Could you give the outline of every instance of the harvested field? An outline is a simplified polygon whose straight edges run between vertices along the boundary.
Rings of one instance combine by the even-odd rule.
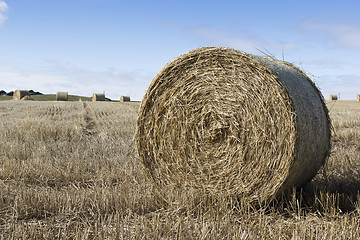
[[[290,198],[256,208],[244,208],[241,201],[231,207],[227,203],[220,200],[213,202],[206,198],[198,199],[189,194],[185,195],[182,204],[176,203],[165,204],[157,195],[153,183],[147,180],[145,173],[137,157],[134,140],[139,103],[87,102],[87,106],[80,102],[0,101],[0,239],[137,239],[358,239],[360,235],[360,206],[358,190],[360,189],[360,104],[355,101],[326,101],[334,128],[333,148],[328,161],[311,182],[294,192]],[[96,134],[87,134],[84,130],[87,125],[86,118],[87,114],[95,124]]]

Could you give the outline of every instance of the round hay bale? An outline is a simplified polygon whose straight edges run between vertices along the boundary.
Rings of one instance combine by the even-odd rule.
[[[13,95],[13,100],[20,100],[24,97],[26,96],[30,96],[30,95],[29,91],[25,90],[15,90],[14,94]]]
[[[330,95],[329,100],[338,100],[338,99],[337,95]]]
[[[152,80],[142,100],[137,121],[136,141],[139,157],[148,175],[161,189],[198,190],[217,196],[234,196],[253,201],[267,201],[273,199],[294,186],[299,186],[311,180],[326,160],[330,149],[330,121],[323,97],[312,81],[299,69],[288,63],[268,58],[251,55],[234,49],[218,47],[206,47],[193,50],[180,56],[167,64]]]
[[[93,101],[105,101],[105,94],[101,93],[93,93],[92,100]]]
[[[57,92],[56,97],[56,101],[68,101],[68,92]]]
[[[120,102],[130,102],[130,96],[121,96],[120,98]]]
[[[357,94],[357,101],[360,102],[360,94]]]
[[[30,95],[27,95],[20,99],[21,101],[25,101],[29,100],[32,101],[33,100]]]

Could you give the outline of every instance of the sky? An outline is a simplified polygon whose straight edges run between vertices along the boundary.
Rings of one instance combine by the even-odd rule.
[[[131,96],[132,100],[141,100],[153,77],[168,62],[181,54],[193,49],[206,46],[220,46],[229,47],[262,56],[265,51],[281,60],[289,61],[304,71],[319,87],[325,98],[332,94],[340,94],[340,99],[355,99],[360,90],[360,0],[304,0],[300,1],[280,0],[254,0],[250,1],[214,0],[150,1],[128,0],[0,0],[0,90],[31,89],[45,93],[54,93],[65,90],[72,95],[90,96],[94,93],[102,93],[114,100],[119,100],[121,95]]]

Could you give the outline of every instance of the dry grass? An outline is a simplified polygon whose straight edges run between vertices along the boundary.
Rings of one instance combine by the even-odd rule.
[[[194,198],[190,194],[184,195],[182,203],[167,204],[160,202],[152,183],[147,181],[142,168],[137,158],[133,138],[135,132],[138,103],[89,102],[85,105],[80,102],[57,102],[1,101],[0,109],[0,239],[181,239],[358,239],[360,235],[360,204],[358,191],[360,187],[360,145],[358,140],[360,136],[360,103],[353,101],[327,102],[335,133],[332,153],[326,165],[312,181],[302,189],[293,192],[292,197],[253,209],[243,207],[241,201],[231,207],[220,199],[214,201],[210,198]],[[89,129],[89,120],[96,124],[93,129]]]

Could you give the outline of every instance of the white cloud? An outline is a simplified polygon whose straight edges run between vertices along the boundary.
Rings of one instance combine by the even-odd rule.
[[[354,100],[356,99],[356,95],[360,93],[360,76],[358,75],[324,75],[319,77],[319,81],[318,84],[321,90],[321,91],[326,99],[328,98],[330,94],[340,94],[341,99],[346,100]]]
[[[270,42],[265,40],[253,33],[248,31],[238,31],[237,34],[231,33],[214,28],[210,27],[198,27],[190,30],[190,32],[196,36],[208,41],[213,44],[218,45],[222,45],[232,47],[244,51],[254,53],[260,53],[255,49],[259,49],[261,50],[266,49],[271,52],[275,50],[279,51],[284,50],[296,49],[298,47],[296,43],[293,42],[283,41]]]
[[[360,47],[360,26],[345,24],[335,23],[337,24],[325,23],[311,21],[307,20],[309,21],[305,21],[301,24],[304,28],[317,31],[321,31],[331,35],[334,38],[339,42],[345,46],[350,47],[356,47],[356,48]]]
[[[129,95],[134,100],[141,100],[145,92],[145,87],[151,82],[151,77],[136,72],[125,72],[113,67],[101,72],[97,72],[80,68],[71,64],[66,64],[53,60],[45,60],[48,64],[46,71],[39,71],[16,68],[8,65],[0,65],[0,87],[6,91],[18,89],[31,89],[45,93],[55,93],[59,91],[66,91],[70,94],[85,96],[90,96],[96,92],[102,93],[104,90],[107,97],[118,101],[121,95]]]
[[[8,6],[5,1],[0,0],[0,26],[6,21],[7,17]]]

